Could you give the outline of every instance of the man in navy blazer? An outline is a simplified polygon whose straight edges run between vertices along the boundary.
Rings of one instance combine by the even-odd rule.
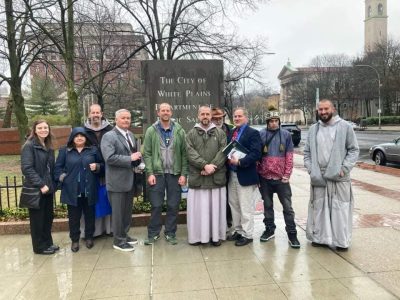
[[[254,191],[258,188],[259,178],[256,169],[256,163],[261,157],[261,152],[262,144],[259,132],[248,125],[248,113],[245,108],[240,107],[235,109],[233,116],[235,128],[228,137],[229,141],[237,140],[246,150],[247,154],[245,157],[239,158],[234,155],[228,160],[229,170],[229,181],[228,186],[229,202],[232,212],[232,226],[233,230],[232,234],[228,236],[228,240],[235,241],[235,246],[243,246],[248,244],[253,241],[254,220],[253,215],[255,208],[255,200],[253,197]]]

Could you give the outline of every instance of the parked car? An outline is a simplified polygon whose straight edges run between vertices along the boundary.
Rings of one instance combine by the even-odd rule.
[[[281,126],[281,128],[288,130],[291,134],[293,143],[296,148],[300,143],[301,139],[301,130],[296,123],[282,123]]]
[[[354,130],[359,130],[360,128],[361,127],[357,124],[351,121],[347,121],[351,126],[353,129]]]
[[[392,163],[396,163],[400,164],[400,137],[398,137],[391,142],[385,143],[380,144],[372,146],[369,150],[370,158],[374,161],[376,165],[386,165],[387,162]]]

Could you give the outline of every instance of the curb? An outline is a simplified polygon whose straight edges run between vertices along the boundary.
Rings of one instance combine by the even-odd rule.
[[[362,169],[368,170],[393,176],[400,177],[400,169],[378,165],[374,165],[363,162],[358,162],[357,161],[356,166]]]
[[[29,220],[25,221],[5,222],[0,222],[0,235],[15,234],[30,234],[30,225]],[[132,217],[132,223],[131,227],[138,227],[147,226],[150,218],[150,214],[133,214]],[[54,219],[52,227],[52,232],[58,232],[69,231],[68,218],[62,219]],[[186,224],[186,211],[182,212],[179,212],[178,217],[178,224]],[[165,222],[165,212],[162,216],[162,221]]]

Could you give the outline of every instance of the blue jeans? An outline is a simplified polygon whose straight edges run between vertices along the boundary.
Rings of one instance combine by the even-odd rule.
[[[148,237],[153,237],[161,233],[160,232],[162,227],[162,208],[166,194],[166,199],[167,209],[165,223],[165,234],[175,236],[177,228],[177,221],[179,206],[181,199],[181,187],[178,183],[179,175],[165,174],[163,175],[155,175],[156,179],[156,184],[148,188],[151,207],[151,213],[150,222],[148,226]]]
[[[273,195],[275,193],[277,194],[280,201],[283,207],[283,214],[286,226],[286,232],[289,234],[296,234],[295,214],[292,205],[291,196],[292,196],[290,184],[288,183],[284,183],[280,180],[274,180],[266,179],[260,176],[260,192],[262,196],[264,203],[264,223],[267,231],[275,231],[276,226],[274,222]]]

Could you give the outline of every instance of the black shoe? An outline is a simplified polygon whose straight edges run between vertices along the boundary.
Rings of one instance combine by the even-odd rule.
[[[138,240],[136,238],[128,236],[127,239],[127,243],[131,245],[132,246],[138,243]]]
[[[236,232],[232,233],[234,234],[228,236],[227,239],[229,241],[237,241],[241,239],[242,237],[242,235]]]
[[[274,232],[275,231],[265,230],[260,238],[261,243],[262,242],[266,242],[271,239],[275,237]]]
[[[114,249],[126,252],[134,251],[136,249],[133,246],[127,243],[123,243],[125,244],[115,245],[113,245],[113,247]]]
[[[219,241],[211,241],[212,246],[216,247],[221,246],[222,243],[221,240],[217,240]]]
[[[86,239],[85,243],[87,248],[89,249],[93,248],[94,244],[93,239]]]
[[[342,247],[338,247],[337,245],[336,250],[339,252],[344,252],[348,251],[348,248]]]
[[[296,248],[296,249],[300,248],[300,243],[297,238],[297,235],[295,234],[289,234],[288,237],[289,241],[288,239],[289,244],[291,247],[292,248]]]
[[[254,241],[252,240],[254,239],[249,239],[245,237],[241,237],[240,239],[235,242],[235,246],[244,246]]]
[[[71,251],[75,253],[79,251],[79,242],[72,242],[71,247]]]
[[[46,249],[41,251],[42,252],[38,252],[37,254],[48,255],[54,254],[55,252],[55,250],[50,247]]]
[[[314,247],[329,247],[329,246],[325,244],[315,243],[317,242],[313,242],[310,244]]]
[[[54,244],[49,247],[49,248],[53,249],[55,251],[59,251],[60,249],[61,248],[57,245]]]
[[[201,242],[196,242],[194,243],[189,243],[189,245],[194,246],[198,246],[202,244]]]

